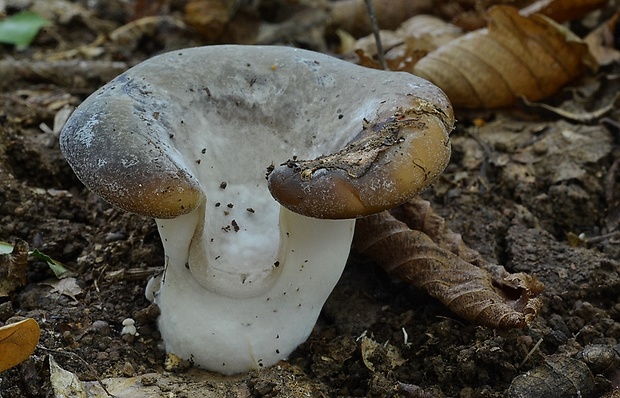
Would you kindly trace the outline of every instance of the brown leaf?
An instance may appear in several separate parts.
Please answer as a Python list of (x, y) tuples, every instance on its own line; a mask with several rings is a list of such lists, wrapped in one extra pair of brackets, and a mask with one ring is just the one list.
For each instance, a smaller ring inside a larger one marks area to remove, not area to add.
[(250, 13), (245, 11), (242, 0), (191, 0), (185, 6), (185, 22), (190, 26), (208, 43), (226, 43), (249, 44), (253, 43), (258, 33), (259, 23), (258, 19)]
[(26, 277), (28, 252), (29, 248), (27, 243), (22, 240), (17, 240), (11, 253), (7, 254), (0, 254), (0, 297), (4, 297), (9, 296), (12, 292), (26, 284)]
[(28, 318), (19, 322), (0, 327), (0, 372), (4, 371), (17, 365), (29, 357), (34, 351), (38, 342), (40, 333), (40, 329), (37, 322), (33, 318)]
[[(509, 387), (506, 396), (509, 398), (532, 397), (590, 397), (599, 396), (596, 391), (596, 382), (594, 376), (591, 371), (585, 363), (579, 360), (569, 357), (555, 354), (544, 359), (542, 365), (536, 367), (514, 378)], [(606, 395), (610, 397), (614, 395)]]
[(207, 38), (218, 38), (223, 34), (226, 24), (229, 23), (233, 16), (235, 11), (230, 4), (222, 0), (195, 0), (188, 2), (185, 6), (185, 19), (187, 23)]
[(568, 82), (583, 74), (589, 54), (586, 45), (569, 32), (544, 17), (537, 15), (526, 17), (520, 15), (517, 9), (507, 6), (494, 6), (489, 12), (489, 24), (487, 29), (483, 29), (470, 33), (451, 42), (430, 53), (415, 65), (413, 73), (429, 80), (444, 90), (455, 106), (465, 108), (492, 108), (512, 106), (521, 95), (532, 102), (550, 96)]
[(362, 359), (367, 369), (374, 373), (390, 371), (408, 362), (404, 359), (397, 348), (387, 342), (384, 344), (380, 344), (367, 336), (363, 336), (360, 345)]
[[(400, 27), (394, 31), (382, 30), (380, 33), (383, 47), (386, 52), (385, 58), (391, 70), (406, 71), (410, 72), (418, 61), (432, 51), (462, 35), (462, 31), (456, 26), (429, 15), (417, 15), (402, 23)], [(370, 35), (357, 40), (354, 46), (361, 65), (380, 69), (380, 64), (376, 61), (377, 51), (374, 35)]]
[(72, 277), (46, 282), (43, 283), (52, 286), (52, 290), (51, 293), (57, 293), (71, 298), (77, 302), (76, 296), (82, 294), (82, 290), (77, 283), (76, 279)]
[(520, 13), (523, 15), (531, 15), (537, 13), (550, 18), (558, 22), (563, 22), (581, 18), (587, 13), (603, 6), (608, 3), (608, 0), (539, 0), (522, 9)]
[[(535, 278), (522, 273), (510, 274), (500, 266), (489, 266), (471, 249), (465, 249), (464, 244), (458, 243), (454, 246), (456, 234), (439, 232), (444, 235), (444, 243), (467, 255), (468, 258), (476, 259), (485, 265), (485, 269), (476, 266), (464, 260), (449, 250), (441, 247), (426, 234), (418, 230), (413, 230), (386, 211), (357, 220), (354, 246), (357, 250), (373, 259), (389, 273), (417, 287), (425, 289), (429, 294), (442, 302), (451, 310), (461, 317), (477, 324), (498, 328), (518, 328), (527, 326), (536, 317), (542, 302), (536, 297), (543, 289), (542, 284)], [(437, 225), (428, 227), (434, 229)]]
[[(371, 29), (366, 6), (365, 0), (338, 0), (330, 3), (330, 24), (332, 29), (340, 29), (348, 32), (354, 36), (359, 37), (370, 33)], [(433, 8), (433, 2), (429, 0), (419, 0), (415, 1), (407, 0), (373, 0), (373, 3), (379, 27), (383, 29), (395, 29), (403, 21), (414, 15), (431, 12)]]
[(607, 21), (587, 35), (584, 40), (597, 64), (601, 66), (620, 62), (620, 52), (617, 48), (620, 47), (620, 40), (614, 33), (618, 29), (617, 25), (620, 18), (620, 13), (617, 12)]

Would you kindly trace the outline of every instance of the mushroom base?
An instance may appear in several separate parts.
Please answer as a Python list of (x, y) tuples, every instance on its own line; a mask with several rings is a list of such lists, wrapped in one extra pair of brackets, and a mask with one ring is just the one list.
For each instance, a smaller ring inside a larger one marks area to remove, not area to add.
[[(159, 328), (167, 351), (202, 368), (225, 374), (235, 374), (270, 366), (287, 358), (296, 347), (305, 341), (312, 330), (324, 303), (342, 274), (349, 252), (354, 230), (355, 220), (321, 220), (305, 217), (282, 208), (280, 212), (280, 248), (278, 256), (282, 268), (274, 283), (253, 297), (233, 297), (214, 292), (202, 286), (185, 266), (188, 260), (189, 238), (198, 222), (200, 212), (196, 211), (172, 220), (157, 220), (166, 255), (166, 268), (158, 291), (153, 299), (160, 308)], [(257, 262), (273, 263), (273, 259), (256, 258)]]

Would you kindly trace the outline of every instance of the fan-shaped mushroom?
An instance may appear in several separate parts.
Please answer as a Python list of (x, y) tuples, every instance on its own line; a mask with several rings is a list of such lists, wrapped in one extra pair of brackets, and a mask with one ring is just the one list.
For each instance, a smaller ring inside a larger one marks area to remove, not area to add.
[(356, 217), (394, 207), (430, 184), (446, 166), (450, 152), (448, 136), (454, 122), (451, 107), (443, 92), (428, 82), (409, 74), (370, 70), (319, 53), (284, 47), (214, 46), (170, 52), (143, 62), (114, 79), (82, 103), (68, 121), (61, 134), (61, 149), (83, 184), (122, 209), (156, 218), (165, 251), (165, 271), (158, 286), (151, 288), (161, 311), (159, 326), (167, 350), (202, 367), (228, 374), (242, 372), (273, 364), (285, 358), (308, 337), (322, 307), (341, 274), (348, 255)]

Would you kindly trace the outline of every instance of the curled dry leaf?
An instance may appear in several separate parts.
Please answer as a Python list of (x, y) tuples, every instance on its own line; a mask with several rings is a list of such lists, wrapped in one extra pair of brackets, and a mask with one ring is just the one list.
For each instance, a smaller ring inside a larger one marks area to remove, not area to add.
[(25, 360), (33, 353), (39, 340), (40, 330), (38, 323), (33, 318), (28, 318), (21, 321), (0, 327), (0, 372), (12, 368)]
[(608, 3), (608, 0), (539, 0), (520, 10), (522, 15), (531, 15), (537, 13), (550, 18), (560, 23), (583, 17), (587, 13), (603, 6)]
[[(487, 266), (478, 253), (460, 243), (460, 237), (445, 228), (428, 224), (428, 231), (436, 230), (440, 235), (439, 239), (445, 247), (441, 247), (422, 231), (414, 230), (387, 212), (383, 212), (358, 220), (353, 244), (357, 250), (369, 256), (389, 273), (417, 287), (425, 289), (430, 295), (438, 299), (459, 316), (476, 324), (498, 328), (518, 328), (527, 326), (536, 316), (542, 304), (537, 295), (543, 290), (543, 286), (536, 278), (522, 273), (510, 274), (501, 266)], [(450, 247), (467, 258), (486, 266), (482, 268), (464, 260), (446, 247)], [(428, 216), (419, 214), (412, 217), (422, 221)], [(410, 214), (422, 208), (415, 207), (407, 210)]]
[[(27, 262), (29, 250), (28, 244), (22, 240), (17, 240), (10, 253), (4, 253), (0, 250), (0, 297), (4, 297), (8, 296), (17, 289), (25, 285), (26, 283), (26, 273), (28, 266)], [(10, 251), (10, 245), (7, 246)]]
[(618, 20), (620, 19), (620, 12), (616, 12), (610, 19), (594, 30), (587, 35), (584, 40), (588, 46), (591, 54), (599, 66), (607, 65), (620, 62), (620, 52), (618, 49), (620, 46), (620, 40), (615, 33), (620, 27)]
[(372, 372), (387, 372), (405, 364), (408, 360), (403, 359), (399, 350), (388, 342), (381, 344), (370, 338), (363, 335), (361, 342), (361, 352), (364, 365)]
[[(49, 358), (50, 382), (55, 395), (55, 397), (62, 397), (85, 398), (89, 396), (84, 383), (73, 373), (62, 368), (56, 361), (51, 354)], [(109, 397), (111, 394), (104, 395), (102, 394), (103, 397)]]
[(190, 26), (208, 43), (253, 43), (258, 33), (259, 25), (257, 18), (245, 10), (244, 4), (244, 0), (191, 0), (185, 5), (184, 12), (185, 22)]
[(483, 268), (488, 264), (477, 251), (470, 248), (464, 243), (460, 234), (454, 232), (448, 228), (445, 219), (435, 213), (432, 208), (430, 202), (416, 197), (398, 207), (391, 210), (393, 215), (399, 220), (405, 222), (410, 229), (417, 230), (429, 236), (438, 246), (451, 252), (467, 262)]
[(553, 94), (564, 85), (583, 74), (586, 63), (590, 62), (587, 46), (571, 33), (543, 16), (537, 15), (526, 17), (520, 15), (517, 9), (507, 6), (495, 6), (489, 10), (489, 24), (487, 29), (481, 29), (462, 36), (432, 52), (417, 63), (410, 72), (429, 80), (444, 90), (455, 107), (470, 108), (495, 108), (513, 105), (519, 97), (524, 97), (531, 101), (539, 100)]
[[(462, 30), (456, 26), (431, 15), (416, 15), (401, 24), (397, 30), (393, 31), (384, 30), (380, 32), (384, 50), (386, 51), (385, 58), (391, 70), (410, 71), (417, 62), (429, 53), (459, 37), (463, 34)], [(354, 48), (360, 60), (360, 65), (378, 69), (382, 69), (376, 60), (377, 50), (376, 44), (373, 34), (355, 41)]]
[(507, 392), (508, 398), (535, 397), (591, 397), (596, 396), (596, 384), (594, 376), (585, 363), (574, 358), (559, 356), (551, 356), (544, 361), (544, 364), (514, 378)]

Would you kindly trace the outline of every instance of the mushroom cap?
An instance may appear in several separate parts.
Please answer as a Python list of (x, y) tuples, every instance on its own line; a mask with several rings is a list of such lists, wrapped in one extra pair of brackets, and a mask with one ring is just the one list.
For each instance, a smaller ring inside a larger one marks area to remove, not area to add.
[[(455, 121), (449, 101), (441, 90), (425, 80), (404, 72), (389, 72), (365, 68), (322, 54), (288, 47), (231, 45), (186, 49), (157, 56), (135, 66), (106, 85), (86, 100), (69, 119), (60, 136), (61, 149), (82, 182), (109, 202), (129, 211), (156, 218), (173, 218), (196, 209), (205, 198), (211, 200), (220, 183), (231, 179), (254, 187), (264, 184), (264, 171), (269, 168), (268, 186), (272, 196), (282, 205), (300, 214), (320, 218), (354, 218), (387, 209), (405, 201), (431, 183), (445, 167), (450, 155), (448, 136)], [(198, 162), (200, 146), (212, 155), (212, 142), (221, 155), (210, 158), (220, 161), (230, 160), (231, 164), (213, 166), (210, 173)]]
[(454, 121), (448, 109), (442, 109), (422, 98), (414, 97), (405, 101), (406, 105), (395, 112), (386, 112), (377, 116), (373, 121), (364, 123), (362, 130), (345, 148), (334, 154), (307, 161), (288, 161), (269, 174), (269, 187), (273, 196), (284, 206), (293, 211), (311, 217), (331, 219), (353, 218), (373, 214), (396, 206), (403, 203), (431, 184), (445, 168), (450, 158), (450, 144), (448, 136)]
[(112, 83), (107, 85), (80, 105), (67, 122), (60, 135), (60, 144), (62, 152), (78, 177), (86, 186), (97, 193), (105, 200), (127, 211), (151, 217), (166, 219), (189, 213), (197, 207), (204, 196), (201, 187), (191, 171), (184, 167), (180, 153), (165, 139), (159, 139), (161, 135), (174, 134), (167, 131), (166, 126), (136, 117), (136, 111), (140, 104), (129, 96), (117, 96), (117, 85), (126, 80), (122, 75)]

